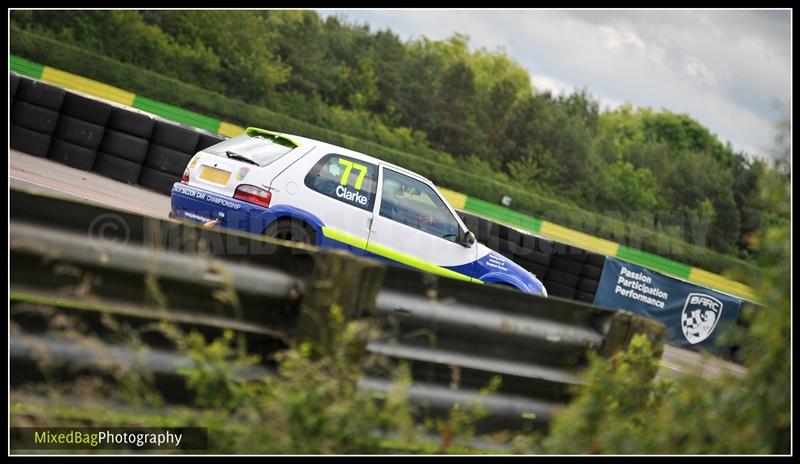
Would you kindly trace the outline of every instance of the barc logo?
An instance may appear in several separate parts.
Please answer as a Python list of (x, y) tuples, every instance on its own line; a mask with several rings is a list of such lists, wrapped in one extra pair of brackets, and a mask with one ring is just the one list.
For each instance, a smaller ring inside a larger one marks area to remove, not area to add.
[(698, 293), (690, 293), (687, 297), (682, 313), (681, 321), (683, 334), (688, 341), (692, 344), (700, 343), (709, 337), (715, 328), (721, 316), (723, 305), (721, 301), (716, 298), (706, 294)]

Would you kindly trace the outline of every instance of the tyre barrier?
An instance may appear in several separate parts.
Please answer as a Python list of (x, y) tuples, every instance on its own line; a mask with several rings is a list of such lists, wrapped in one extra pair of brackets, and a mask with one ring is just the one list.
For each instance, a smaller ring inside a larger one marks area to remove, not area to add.
[(10, 148), (36, 156), (45, 157), (81, 170), (91, 170), (121, 182), (136, 184), (163, 193), (170, 193), (173, 183), (180, 180), (183, 171), (194, 153), (224, 139), (224, 137), (117, 106), (10, 72), (11, 117), (10, 122)]
[[(11, 148), (47, 158), (84, 170), (90, 170), (118, 181), (142, 186), (163, 193), (169, 193), (174, 183), (179, 181), (185, 167), (196, 152), (221, 141), (224, 137), (110, 104), (25, 77), (11, 73)], [(605, 260), (605, 256), (523, 232), (469, 213), (459, 212), (464, 223), (476, 236), (477, 241), (500, 253), (534, 274), (545, 284), (549, 295), (589, 302), (593, 301)]]

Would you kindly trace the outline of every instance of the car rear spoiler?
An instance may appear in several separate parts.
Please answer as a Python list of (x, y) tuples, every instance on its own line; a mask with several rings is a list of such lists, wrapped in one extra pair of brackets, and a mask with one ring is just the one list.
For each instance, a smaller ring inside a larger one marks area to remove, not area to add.
[(296, 139), (289, 135), (254, 127), (249, 127), (246, 129), (246, 133), (249, 137), (260, 136), (270, 138), (277, 143), (294, 148), (298, 147), (302, 144)]

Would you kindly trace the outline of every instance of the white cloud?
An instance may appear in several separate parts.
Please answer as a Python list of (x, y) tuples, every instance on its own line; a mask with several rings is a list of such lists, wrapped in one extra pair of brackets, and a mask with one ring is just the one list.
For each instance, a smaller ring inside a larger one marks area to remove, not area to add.
[(533, 74), (531, 77), (531, 82), (533, 87), (536, 91), (543, 92), (549, 91), (553, 96), (557, 96), (570, 93), (574, 90), (574, 86), (551, 76), (547, 76), (542, 74)]
[[(555, 97), (567, 95), (580, 90), (584, 90), (574, 85), (554, 77), (541, 74), (535, 74), (531, 76), (531, 83), (535, 91), (540, 92), (548, 92)], [(593, 98), (597, 100), (602, 111), (610, 111), (622, 106), (625, 102), (608, 96), (594, 93), (591, 92), (591, 89), (584, 89), (590, 92)]]
[(717, 85), (717, 80), (715, 74), (707, 68), (705, 64), (695, 57), (689, 56), (685, 56), (683, 60), (684, 70), (692, 77), (697, 78), (706, 83), (712, 85)]
[(634, 33), (630, 31), (621, 31), (612, 27), (600, 27), (605, 36), (604, 45), (612, 52), (622, 52), (626, 47), (630, 47), (644, 51), (646, 47), (643, 41)]

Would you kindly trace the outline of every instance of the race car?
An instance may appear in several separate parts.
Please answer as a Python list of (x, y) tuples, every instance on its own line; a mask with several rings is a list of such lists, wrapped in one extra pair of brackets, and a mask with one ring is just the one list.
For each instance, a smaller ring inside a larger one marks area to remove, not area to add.
[(344, 249), (354, 254), (398, 264), (447, 277), (478, 283), (512, 287), (524, 292), (548, 296), (545, 287), (532, 273), (476, 241), (474, 234), (467, 229), (455, 211), (429, 180), (413, 172), (367, 155), (317, 140), (251, 127), (242, 135), (228, 139), (199, 152), (190, 160), (180, 182), (175, 183), (171, 192), (172, 217), (201, 223), (207, 227), (218, 226), (323, 247)]

